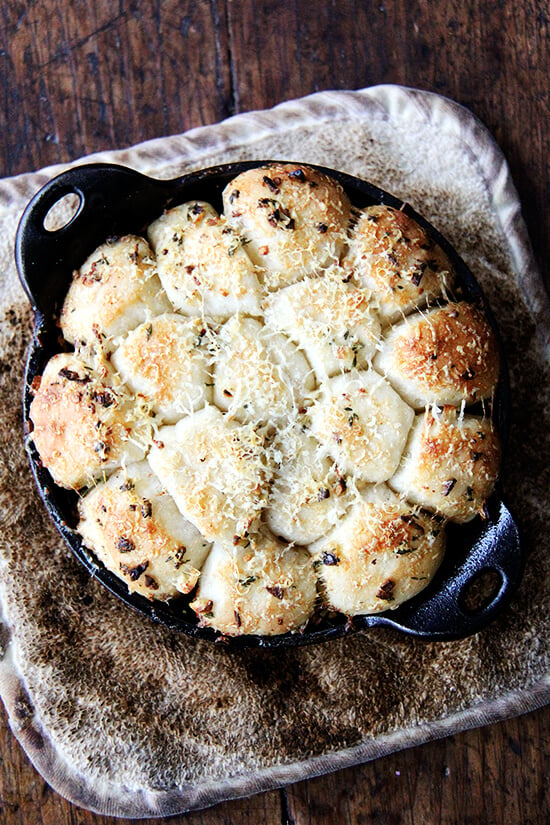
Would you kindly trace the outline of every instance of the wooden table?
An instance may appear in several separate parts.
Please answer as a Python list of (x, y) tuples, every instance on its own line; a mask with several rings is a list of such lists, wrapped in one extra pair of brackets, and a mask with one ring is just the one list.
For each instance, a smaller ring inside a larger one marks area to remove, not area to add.
[[(295, 0), (291, 3), (255, 0), (0, 0), (0, 89), (3, 96), (0, 153), (0, 175), (14, 175), (104, 149), (128, 146), (146, 139), (179, 132), (232, 115), (324, 89), (352, 89), (380, 83), (397, 83), (435, 91), (465, 104), (490, 127), (507, 156), (520, 194), (535, 253), (548, 286), (550, 282), (550, 9), (534, 0), (461, 0), (405, 2), (401, 0)], [(549, 756), (550, 712), (549, 708), (520, 718), (453, 737), (328, 776), (170, 821), (195, 825), (432, 825), (437, 823), (531, 825), (550, 822), (550, 802), (545, 763)], [(52, 792), (27, 761), (3, 719), (0, 740), (0, 822), (11, 825), (103, 825), (114, 820), (77, 809)]]

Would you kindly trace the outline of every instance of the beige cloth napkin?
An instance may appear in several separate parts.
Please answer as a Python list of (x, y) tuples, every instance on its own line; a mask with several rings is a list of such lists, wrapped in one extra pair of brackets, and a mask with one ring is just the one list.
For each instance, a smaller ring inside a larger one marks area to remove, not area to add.
[(529, 559), (523, 584), (512, 604), (487, 630), (463, 641), (427, 644), (381, 628), (325, 644), (282, 652), (255, 650), (232, 652), (167, 630), (128, 610), (84, 572), (57, 535), (35, 492), (23, 447), (20, 406), (23, 364), (31, 333), (30, 314), (13, 265), (13, 237), (26, 200), (62, 166), (0, 182), (0, 257), (2, 274), (0, 344), (0, 599), (3, 615), (0, 691), (15, 735), (46, 780), (70, 800), (98, 812), (129, 817), (164, 816), (330, 771), (459, 730), (532, 709), (549, 700), (550, 539), (545, 520), (549, 491), (548, 304), (533, 259), (506, 163), (487, 131), (468, 111), (433, 94), (384, 85), (358, 92), (325, 92), (262, 112), (240, 115), (224, 123), (92, 158), (123, 163), (158, 177), (170, 178), (191, 170), (230, 160), (273, 157), (318, 163), (363, 177), (410, 202), (454, 244), (480, 280), (496, 314), (509, 358), (513, 398), (512, 432), (504, 474), (505, 496), (520, 524)]

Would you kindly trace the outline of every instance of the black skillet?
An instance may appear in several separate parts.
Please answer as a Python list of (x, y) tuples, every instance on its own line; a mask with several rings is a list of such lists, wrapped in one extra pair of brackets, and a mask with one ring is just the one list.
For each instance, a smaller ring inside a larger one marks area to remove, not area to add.
[[(228, 639), (209, 628), (200, 628), (184, 597), (167, 603), (151, 601), (137, 593), (129, 594), (123, 581), (105, 568), (84, 545), (75, 530), (77, 494), (57, 487), (40, 460), (32, 442), (28, 441), (28, 452), (37, 487), (52, 520), (75, 555), (95, 578), (131, 607), (173, 629), (181, 630), (191, 636), (226, 642), (232, 646), (255, 646), (275, 648), (300, 645), (338, 637), (354, 630), (383, 625), (429, 640), (445, 640), (465, 637), (485, 627), (508, 602), (522, 575), (522, 558), (517, 527), (497, 492), (487, 504), (487, 519), (477, 518), (467, 525), (448, 527), (447, 551), (441, 569), (425, 591), (393, 611), (348, 619), (341, 615), (328, 615), (314, 620), (302, 633), (268, 637), (246, 636)], [(109, 237), (130, 233), (139, 234), (168, 207), (192, 199), (207, 200), (221, 211), (221, 194), (226, 184), (240, 172), (269, 161), (254, 161), (214, 167), (168, 181), (152, 179), (126, 167), (106, 164), (93, 164), (76, 167), (51, 180), (35, 195), (22, 216), (16, 239), (16, 259), (20, 278), (34, 310), (34, 336), (28, 359), (23, 403), (24, 421), (28, 422), (33, 379), (42, 373), (48, 359), (63, 347), (56, 321), (73, 272), (99, 244)], [(433, 227), (406, 204), (369, 183), (333, 170), (315, 167), (339, 180), (357, 208), (379, 203), (406, 210), (443, 247), (458, 273), (462, 297), (482, 304), (496, 333), (495, 321), (475, 279), (457, 253)], [(44, 225), (50, 209), (67, 195), (75, 195), (80, 203), (67, 225), (50, 232)], [(493, 415), (502, 439), (506, 434), (508, 399), (507, 375), (503, 365)], [(493, 576), (492, 592), (479, 603), (471, 596), (481, 579)]]

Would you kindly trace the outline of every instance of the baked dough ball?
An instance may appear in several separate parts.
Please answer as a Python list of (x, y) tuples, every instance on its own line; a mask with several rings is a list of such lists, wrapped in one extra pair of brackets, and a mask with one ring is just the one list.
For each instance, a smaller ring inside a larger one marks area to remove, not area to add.
[(306, 279), (268, 296), (265, 309), (265, 321), (269, 327), (287, 334), (304, 350), (319, 380), (356, 367), (360, 369), (365, 368), (373, 357), (380, 333), (380, 324), (371, 310), (368, 293), (342, 281), (343, 271), (338, 268), (325, 274), (322, 278)]
[(374, 362), (405, 400), (417, 409), (433, 403), (459, 405), (463, 402), (470, 403), (491, 397), (496, 387), (499, 375), (499, 355), (493, 331), (484, 314), (469, 302), (459, 302), (409, 317), (391, 329), (382, 344)]
[(95, 479), (110, 473), (124, 463), (142, 458), (150, 438), (150, 423), (138, 410), (132, 410), (119, 390), (115, 390), (109, 381), (112, 377), (104, 368), (100, 374), (73, 354), (57, 354), (50, 359), (35, 391), (29, 414), (33, 426), (31, 437), (43, 463), (47, 467), (56, 483), (63, 487), (77, 489), (90, 484)]
[(373, 370), (351, 372), (328, 380), (323, 386), (321, 395), (310, 409), (311, 432), (323, 445), (326, 451), (335, 461), (343, 472), (351, 474), (364, 481), (373, 482), (385, 481), (392, 476), (398, 467), (415, 413), (400, 397), (383, 377)]
[(138, 592), (147, 597), (164, 600), (193, 589), (198, 579), (201, 567), (211, 546), (192, 525), (184, 519), (171, 498), (163, 489), (147, 463), (142, 461), (116, 473), (106, 482), (92, 488), (79, 504), (80, 521), (78, 528), (85, 544), (91, 548), (107, 568), (124, 579), (130, 592)]
[(187, 315), (206, 315), (229, 317), (238, 311), (259, 316), (261, 291), (257, 270), (244, 250), (243, 239), (237, 230), (218, 215), (211, 205), (200, 201), (192, 201), (171, 209), (149, 227), (148, 236), (157, 256), (159, 274), (166, 292), (176, 309)]
[(257, 320), (241, 316), (235, 316), (224, 324), (219, 333), (214, 376), (214, 402), (220, 408), (241, 421), (274, 422), (291, 413), (307, 392), (315, 387), (315, 380), (307, 359), (287, 337), (268, 330)]
[(329, 531), (338, 521), (352, 500), (346, 477), (339, 472), (335, 464), (327, 457), (318, 441), (302, 431), (298, 425), (284, 430), (275, 438), (271, 450), (275, 470), (275, 474), (270, 490), (265, 515), (268, 526), (275, 535), (298, 544), (308, 544)]
[(201, 318), (184, 318), (175, 314), (164, 314), (148, 321), (129, 333), (113, 353), (111, 361), (122, 379), (132, 390), (145, 398), (150, 408), (162, 422), (173, 423), (184, 415), (203, 407), (211, 398), (211, 377), (209, 371), (208, 334)]
[(423, 590), (432, 579), (443, 558), (445, 546), (445, 533), (441, 521), (426, 513), (403, 502), (384, 485), (378, 485), (364, 490), (362, 497), (333, 531), (310, 547), (318, 573), (324, 586), (326, 601), (330, 607), (347, 615), (370, 614), (396, 608)]
[(205, 564), (199, 582), (198, 596), (190, 605), (197, 613), (201, 626), (209, 626), (231, 636), (247, 634), (271, 635), (300, 630), (312, 615), (316, 598), (316, 577), (311, 559), (306, 549), (287, 546), (266, 533), (251, 535), (237, 545), (216, 543)]
[(462, 414), (452, 406), (441, 409), (435, 408), (417, 416), (413, 426), (407, 450), (399, 470), (389, 482), (390, 486), (404, 495), (412, 502), (436, 511), (456, 522), (467, 522), (483, 511), (484, 503), (493, 490), (500, 462), (500, 443), (490, 419)]
[(111, 338), (123, 334), (154, 315), (170, 311), (171, 307), (158, 278), (156, 264), (152, 251), (145, 240), (132, 234), (120, 238), (109, 240), (98, 247), (74, 275), (63, 305), (60, 322), (64, 337), (68, 342), (93, 342), (103, 337)]
[(255, 168), (241, 173), (226, 188), (223, 194), (224, 212), (247, 241), (246, 251), (254, 262), (265, 269), (264, 281), (268, 288), (279, 288), (338, 261), (345, 247), (350, 219), (351, 205), (339, 182), (307, 166), (289, 163)]
[(372, 291), (372, 298), (383, 321), (392, 322), (418, 307), (423, 307), (435, 298), (446, 294), (453, 284), (454, 276), (451, 264), (443, 251), (413, 219), (403, 212), (388, 206), (376, 205), (362, 210), (352, 233), (345, 265), (358, 284)]
[(257, 519), (266, 502), (267, 471), (263, 436), (251, 425), (240, 425), (224, 416), (216, 407), (208, 406), (191, 416), (182, 419), (174, 426), (160, 428), (148, 458), (152, 468), (164, 487), (172, 496), (181, 512), (209, 540), (232, 540), (235, 535), (243, 535)]

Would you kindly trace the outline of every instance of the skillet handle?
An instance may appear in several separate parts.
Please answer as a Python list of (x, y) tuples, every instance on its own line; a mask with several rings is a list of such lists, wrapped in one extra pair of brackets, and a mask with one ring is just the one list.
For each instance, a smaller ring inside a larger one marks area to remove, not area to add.
[[(509, 511), (501, 499), (494, 497), (490, 505), (490, 515), (463, 563), (440, 586), (437, 592), (418, 607), (407, 602), (392, 618), (391, 613), (365, 617), (367, 626), (382, 625), (391, 626), (412, 635), (437, 640), (447, 640), (461, 638), (478, 632), (491, 622), (495, 616), (509, 600), (519, 584), (523, 570), (523, 563), (518, 528)], [(488, 603), (476, 610), (468, 610), (465, 603), (465, 597), (467, 590), (479, 576), (490, 571), (500, 578), (498, 590)]]
[[(17, 230), (15, 253), (19, 276), (35, 313), (40, 315), (49, 314), (63, 299), (73, 272), (100, 243), (110, 236), (127, 234), (146, 224), (147, 216), (156, 210), (161, 213), (172, 192), (173, 183), (149, 178), (129, 168), (113, 164), (86, 164), (69, 170), (52, 179), (32, 199), (23, 214)], [(52, 231), (45, 228), (45, 221), (52, 207), (66, 196), (73, 194), (80, 200), (76, 211), (65, 225)]]

